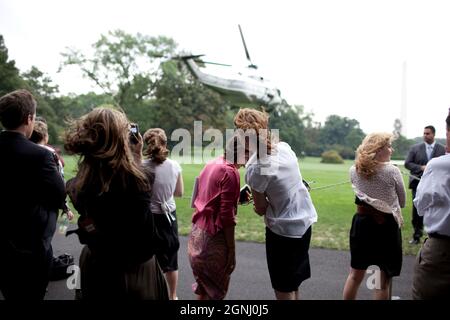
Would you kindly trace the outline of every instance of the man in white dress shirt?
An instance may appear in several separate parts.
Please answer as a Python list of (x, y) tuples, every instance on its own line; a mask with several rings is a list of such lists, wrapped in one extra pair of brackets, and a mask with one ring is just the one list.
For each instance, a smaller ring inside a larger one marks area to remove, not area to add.
[(423, 246), (417, 257), (414, 272), (412, 292), (413, 299), (450, 299), (450, 178), (450, 113), (446, 120), (447, 128), (447, 142), (446, 155), (431, 160), (427, 165), (417, 189), (416, 197), (414, 203), (420, 216), (423, 216), (424, 228), (428, 234), (429, 238), (424, 241)]

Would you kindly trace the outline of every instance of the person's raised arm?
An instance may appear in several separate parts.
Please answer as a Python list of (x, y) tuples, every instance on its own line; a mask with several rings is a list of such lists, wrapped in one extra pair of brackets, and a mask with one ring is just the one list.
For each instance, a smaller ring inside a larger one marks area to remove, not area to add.
[(406, 193), (404, 185), (402, 176), (400, 171), (397, 167), (396, 169), (397, 169), (394, 175), (395, 187), (397, 195), (399, 202), (400, 207), (403, 208), (405, 207), (406, 201)]
[(134, 160), (135, 164), (139, 166), (141, 165), (142, 159), (143, 139), (140, 133), (138, 133), (137, 138), (137, 143), (131, 143), (129, 144)]
[(266, 211), (269, 205), (269, 203), (266, 198), (265, 194), (252, 190), (252, 192), (254, 203), (254, 210), (258, 215), (262, 216), (266, 214)]
[(425, 168), (426, 167), (415, 163), (415, 159), (416, 151), (413, 147), (409, 152), (405, 161), (404, 165), (409, 171), (410, 169), (411, 174), (416, 175), (421, 174), (424, 170)]
[(177, 179), (176, 186), (174, 192), (174, 196), (177, 197), (182, 197), (184, 193), (184, 185), (183, 178), (181, 172), (180, 172)]
[(224, 228), (223, 230), (225, 238), (226, 244), (228, 250), (227, 255), (227, 265), (226, 267), (231, 273), (234, 269), (236, 264), (235, 255), (235, 226), (233, 225), (234, 226), (229, 226)]

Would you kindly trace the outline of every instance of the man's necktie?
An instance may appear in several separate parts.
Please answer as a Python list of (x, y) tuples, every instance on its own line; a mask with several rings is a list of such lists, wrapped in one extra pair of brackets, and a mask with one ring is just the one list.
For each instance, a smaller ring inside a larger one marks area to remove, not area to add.
[(430, 145), (428, 145), (427, 148), (427, 154), (428, 160), (430, 160), (432, 155), (433, 149), (434, 148)]

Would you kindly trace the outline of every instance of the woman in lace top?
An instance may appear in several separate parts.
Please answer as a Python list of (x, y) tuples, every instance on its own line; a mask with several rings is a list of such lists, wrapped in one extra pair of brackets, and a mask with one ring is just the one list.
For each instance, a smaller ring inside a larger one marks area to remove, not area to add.
[(352, 186), (356, 196), (355, 201), (358, 210), (353, 217), (350, 235), (351, 269), (345, 285), (343, 295), (345, 299), (355, 299), (360, 285), (365, 275), (367, 269), (371, 266), (375, 266), (376, 271), (375, 276), (379, 277), (375, 282), (374, 299), (389, 299), (391, 294), (390, 290), (392, 277), (400, 274), (402, 260), (401, 227), (403, 223), (401, 208), (405, 207), (406, 195), (400, 170), (389, 162), (393, 149), (391, 145), (394, 136), (389, 133), (374, 133), (367, 135), (357, 150), (355, 164), (350, 170)]

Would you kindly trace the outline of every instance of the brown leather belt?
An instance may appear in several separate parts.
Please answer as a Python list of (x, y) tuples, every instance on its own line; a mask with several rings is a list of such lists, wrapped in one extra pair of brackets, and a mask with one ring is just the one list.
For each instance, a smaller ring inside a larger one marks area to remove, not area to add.
[(387, 214), (374, 208), (369, 206), (357, 205), (357, 214), (361, 215), (365, 215), (372, 216), (374, 219), (376, 223), (381, 224), (385, 222), (385, 217), (386, 219)]

